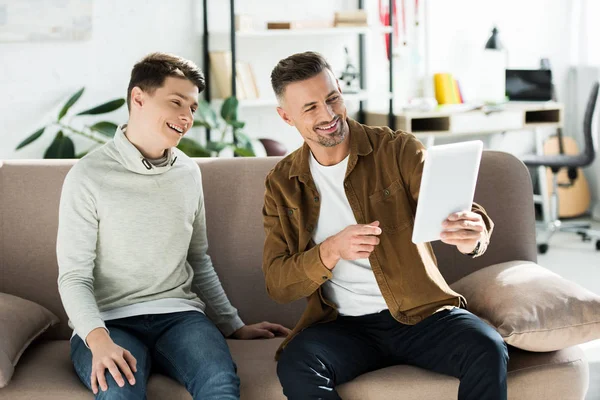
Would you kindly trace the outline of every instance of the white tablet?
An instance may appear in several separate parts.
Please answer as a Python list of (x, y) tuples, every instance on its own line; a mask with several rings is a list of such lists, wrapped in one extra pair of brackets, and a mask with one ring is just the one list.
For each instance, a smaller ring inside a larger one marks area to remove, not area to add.
[(452, 213), (462, 211), (470, 211), (472, 206), (483, 147), (482, 141), (477, 140), (429, 147), (427, 150), (421, 182), (412, 239), (413, 243), (431, 242), (440, 239), (443, 221)]

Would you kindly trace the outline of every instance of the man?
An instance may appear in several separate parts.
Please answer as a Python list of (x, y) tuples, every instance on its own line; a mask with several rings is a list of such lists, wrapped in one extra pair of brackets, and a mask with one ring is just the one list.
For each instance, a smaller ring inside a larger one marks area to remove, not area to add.
[[(278, 113), (285, 122), (297, 129), (304, 139), (304, 145), (277, 164), (267, 177), (263, 214), (266, 234), (263, 265), (268, 293), (275, 300), (284, 304), (307, 296), (308, 305), (302, 318), (278, 352), (278, 373), (285, 395), (290, 399), (340, 399), (335, 387), (366, 372), (396, 364), (408, 364), (460, 378), (459, 399), (506, 399), (507, 348), (499, 334), (475, 316), (464, 310), (465, 299), (450, 289), (438, 269), (430, 244), (415, 245), (411, 242), (412, 228), (425, 155), (425, 148), (413, 135), (383, 127), (364, 126), (348, 118), (342, 93), (327, 61), (318, 53), (306, 52), (281, 60), (271, 74), (272, 85), (279, 102)], [(481, 206), (474, 203), (472, 209), (449, 216), (444, 223), (443, 242), (453, 245), (466, 257), (483, 255), (494, 225)]]
[(127, 94), (129, 122), (117, 130), (114, 140), (80, 160), (66, 176), (61, 197), (57, 246), (60, 295), (74, 332), (71, 342), (71, 357), (79, 378), (100, 399), (144, 399), (151, 365), (183, 384), (195, 399), (239, 399), (239, 379), (224, 336), (239, 339), (254, 339), (289, 333), (285, 327), (266, 322), (245, 326), (225, 294), (207, 253), (207, 239), (201, 177), (197, 164), (175, 147), (192, 126), (198, 95), (205, 87), (204, 75), (192, 62), (167, 54), (156, 53), (147, 56), (133, 67)]

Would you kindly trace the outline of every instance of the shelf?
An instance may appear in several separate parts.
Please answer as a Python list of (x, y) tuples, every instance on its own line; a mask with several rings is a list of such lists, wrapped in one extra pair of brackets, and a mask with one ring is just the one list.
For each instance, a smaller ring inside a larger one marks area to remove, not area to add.
[(393, 97), (391, 92), (384, 93), (370, 92), (364, 91), (357, 93), (351, 93), (343, 94), (344, 99), (346, 102), (350, 101), (369, 100), (370, 98), (377, 97), (388, 100)]
[[(363, 34), (379, 33), (383, 34), (392, 32), (392, 28), (385, 26), (360, 26), (356, 27), (348, 27), (312, 29), (282, 29), (246, 31), (240, 31), (236, 32), (236, 38), (255, 38), (281, 36), (309, 36), (332, 35), (340, 35)], [(230, 32), (215, 32), (210, 35), (219, 36), (229, 36)]]
[[(240, 47), (246, 49), (253, 39), (258, 40), (269, 38), (283, 39), (288, 38), (291, 44), (297, 42), (299, 38), (310, 40), (322, 40), (326, 37), (336, 36), (342, 40), (353, 40), (358, 39), (359, 74), (364, 74), (365, 48), (368, 42), (379, 37), (371, 35), (392, 35), (395, 27), (395, 21), (390, 17), (388, 21), (391, 26), (387, 26), (378, 21), (366, 26), (349, 26), (297, 29), (266, 29), (267, 23), (261, 29), (242, 31), (235, 31), (235, 24), (223, 22), (216, 31), (210, 32), (208, 28), (208, 16), (207, 7), (202, 7), (203, 29), (203, 49), (205, 76), (206, 81), (211, 85), (210, 47), (226, 49), (228, 43), (231, 54), (231, 64), (235, 69), (238, 58), (237, 52)], [(382, 100), (389, 102), (389, 108), (393, 110), (394, 90), (390, 73), (389, 86), (386, 92), (373, 92), (363, 86), (363, 92), (344, 95), (346, 102), (351, 103), (351, 107), (357, 106), (361, 112), (358, 116), (364, 119), (363, 101)], [(263, 91), (264, 98), (239, 100), (240, 109), (253, 109), (271, 107), (276, 107), (278, 103), (271, 91), (265, 87)], [(231, 1), (229, 9), (229, 18), (232, 23), (236, 17), (235, 1)], [(212, 99), (210, 103), (214, 108), (221, 107), (225, 99)], [(394, 57), (387, 62), (388, 72), (394, 71)], [(236, 41), (250, 39), (250, 42), (244, 42), (240, 46), (236, 45)], [(237, 74), (229, 74), (234, 76), (233, 84), (234, 88), (237, 80)], [(207, 140), (210, 140), (210, 132), (206, 131)], [(359, 2), (359, 8), (363, 9), (362, 2)], [(262, 54), (254, 54), (256, 58)], [(252, 64), (252, 60), (244, 60), (246, 61)], [(243, 57), (249, 57), (245, 52)], [(375, 106), (375, 102), (369, 106)]]
[[(239, 107), (249, 108), (252, 107), (260, 107), (277, 106), (277, 102), (276, 98), (272, 97), (266, 97), (268, 98), (248, 99), (244, 99), (239, 101)], [(345, 101), (348, 102), (367, 100), (375, 96), (379, 96), (381, 98), (387, 99), (391, 98), (391, 93), (378, 93), (360, 92), (358, 93), (344, 94), (343, 96)], [(219, 106), (223, 103), (223, 99), (212, 99), (211, 103), (216, 106), (221, 107)]]

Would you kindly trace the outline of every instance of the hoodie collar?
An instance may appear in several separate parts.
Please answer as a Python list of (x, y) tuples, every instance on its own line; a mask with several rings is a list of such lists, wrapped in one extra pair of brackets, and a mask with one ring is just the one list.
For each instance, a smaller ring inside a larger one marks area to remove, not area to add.
[(139, 174), (148, 175), (154, 175), (164, 173), (171, 169), (177, 158), (174, 148), (167, 149), (168, 163), (164, 166), (158, 167), (154, 165), (146, 158), (139, 151), (128, 139), (125, 134), (127, 127), (127, 123), (117, 128), (114, 138), (114, 143), (119, 157), (118, 161), (126, 168), (131, 171)]

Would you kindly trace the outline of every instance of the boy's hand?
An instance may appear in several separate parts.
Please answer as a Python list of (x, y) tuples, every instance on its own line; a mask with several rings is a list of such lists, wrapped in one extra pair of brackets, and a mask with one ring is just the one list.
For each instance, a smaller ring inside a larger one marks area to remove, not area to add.
[(110, 337), (104, 328), (97, 328), (88, 334), (86, 340), (92, 352), (93, 357), (92, 361), (91, 386), (94, 394), (98, 394), (98, 385), (103, 392), (109, 389), (105, 377), (105, 370), (108, 369), (120, 388), (125, 385), (121, 372), (124, 374), (131, 385), (135, 385), (135, 380), (133, 372), (137, 372), (137, 361), (133, 355), (127, 350), (115, 344)]
[(268, 338), (272, 338), (276, 336), (286, 336), (290, 334), (291, 330), (281, 325), (268, 322), (261, 322), (261, 323), (250, 325), (246, 325), (239, 329), (231, 335), (231, 338), (247, 340), (251, 339)]

